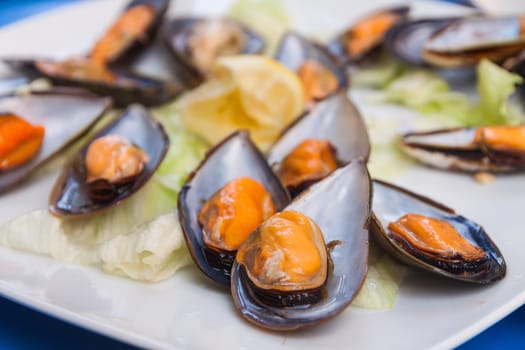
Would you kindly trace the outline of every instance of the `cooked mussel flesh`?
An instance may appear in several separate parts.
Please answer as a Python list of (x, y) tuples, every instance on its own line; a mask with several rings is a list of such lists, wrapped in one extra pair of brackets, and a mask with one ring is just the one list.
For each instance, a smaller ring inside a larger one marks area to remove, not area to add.
[(240, 177), (230, 181), (205, 202), (199, 213), (199, 223), (202, 229), (202, 239), (211, 260), (214, 255), (218, 266), (223, 264), (225, 269), (231, 268), (237, 250), (258, 225), (275, 213), (275, 208), (271, 196), (262, 184), (248, 177)]
[(403, 136), (401, 145), (403, 150), (410, 156), (427, 165), (439, 168), (472, 172), (484, 171), (505, 172), (519, 170), (525, 168), (525, 124), (515, 126), (489, 126), (473, 128), (448, 129), (424, 132), (409, 133)]
[[(232, 134), (209, 151), (205, 159), (191, 175), (181, 190), (178, 200), (178, 214), (190, 254), (201, 271), (211, 279), (225, 285), (229, 285), (231, 265), (239, 244), (260, 222), (275, 212), (282, 210), (290, 201), (289, 195), (269, 166), (258, 148), (254, 145), (246, 131), (240, 131)], [(218, 243), (222, 240), (232, 242)], [(223, 233), (230, 237), (223, 238)]]
[(35, 126), (18, 116), (10, 113), (0, 113), (0, 173), (19, 166), (34, 158), (40, 149), (44, 138), (45, 129), (42, 125)]
[(292, 210), (286, 210), (272, 216), (261, 224), (257, 229), (239, 249), (237, 255), (237, 260), (244, 270), (258, 298), (266, 304), (278, 307), (284, 307), (313, 304), (321, 300), (328, 273), (329, 266), (327, 249), (320, 229), (314, 221), (303, 214)]
[(49, 199), (49, 209), (52, 214), (61, 217), (84, 217), (96, 214), (115, 206), (138, 191), (151, 177), (162, 161), (169, 147), (169, 139), (161, 124), (154, 120), (143, 106), (137, 105), (132, 105), (114, 121), (92, 137), (63, 169), (54, 186)]
[(465, 217), (457, 214), (451, 209), (430, 199), (396, 186), (374, 179), (373, 186), (374, 192), (372, 208), (373, 212), (371, 232), (378, 241), (391, 253), (404, 262), (446, 277), (468, 282), (484, 284), (489, 283), (504, 277), (506, 270), (505, 262), (499, 250), (481, 226)]

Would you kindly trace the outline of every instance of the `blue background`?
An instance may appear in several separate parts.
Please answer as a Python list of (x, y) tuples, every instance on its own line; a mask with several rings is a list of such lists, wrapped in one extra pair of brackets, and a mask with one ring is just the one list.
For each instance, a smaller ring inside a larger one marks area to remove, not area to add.
[[(0, 349), (62, 349), (66, 348), (85, 349), (133, 349), (133, 347), (71, 325), (15, 303), (7, 299), (0, 297)], [(458, 350), (505, 349), (512, 350), (525, 349), (525, 306), (523, 306), (507, 317), (479, 335), (460, 346)], [(0, 27), (9, 23), (64, 4), (82, 0), (0, 0)]]

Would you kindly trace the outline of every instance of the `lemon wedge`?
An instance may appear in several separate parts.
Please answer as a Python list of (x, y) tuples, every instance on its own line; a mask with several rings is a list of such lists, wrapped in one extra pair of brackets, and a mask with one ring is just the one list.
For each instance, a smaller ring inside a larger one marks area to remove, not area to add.
[(217, 143), (232, 132), (239, 129), (246, 129), (250, 131), (252, 139), (262, 150), (266, 150), (275, 140), (283, 129), (304, 111), (305, 105), (305, 96), (302, 84), (298, 76), (276, 61), (270, 58), (258, 55), (240, 55), (219, 58), (214, 65), (212, 78), (197, 88), (187, 93), (179, 99), (176, 106), (184, 125), (191, 130), (199, 134), (212, 144)]

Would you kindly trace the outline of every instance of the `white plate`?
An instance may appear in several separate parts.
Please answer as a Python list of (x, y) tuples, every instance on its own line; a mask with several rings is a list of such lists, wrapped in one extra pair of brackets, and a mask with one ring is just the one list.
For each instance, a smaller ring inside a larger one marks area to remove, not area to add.
[[(0, 293), (12, 299), (73, 323), (145, 348), (216, 349), (348, 349), (397, 349), (450, 348), (464, 341), (502, 318), (525, 301), (525, 254), (521, 253), (525, 245), (522, 224), (525, 201), (525, 175), (500, 176), (492, 185), (480, 186), (468, 176), (432, 171), (416, 166), (397, 178), (397, 183), (446, 203), (461, 213), (483, 224), (505, 256), (508, 264), (508, 274), (504, 280), (487, 287), (471, 286), (436, 278), (412, 269), (402, 284), (397, 302), (392, 311), (372, 311), (350, 307), (337, 318), (313, 329), (287, 334), (267, 332), (250, 325), (236, 314), (228, 292), (210, 282), (194, 267), (183, 269), (170, 280), (156, 284), (144, 284), (104, 274), (92, 268), (66, 264), (42, 257), (0, 248)], [(0, 56), (10, 54), (48, 54), (65, 55), (85, 51), (126, 3), (122, 1), (84, 1), (0, 29)], [(387, 0), (348, 1), (324, 0), (321, 9), (317, 1), (288, 0), (297, 26), (307, 33), (328, 35), (379, 4), (392, 4)], [(50, 175), (33, 182), (28, 186), (2, 196), (0, 200), (0, 223), (35, 208), (44, 208), (55, 175)], [(172, 12), (220, 13), (227, 6), (226, 2), (176, 0)], [(359, 104), (365, 114), (409, 118), (412, 114), (401, 108), (382, 108)], [(419, 3), (420, 10), (435, 13), (437, 9), (456, 12), (457, 7)]]

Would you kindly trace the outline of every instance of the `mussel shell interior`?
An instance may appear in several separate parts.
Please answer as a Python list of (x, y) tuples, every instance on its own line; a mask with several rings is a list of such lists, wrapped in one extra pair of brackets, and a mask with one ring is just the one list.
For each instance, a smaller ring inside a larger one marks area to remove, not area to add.
[(345, 69), (337, 63), (335, 58), (322, 44), (313, 42), (294, 32), (288, 32), (282, 38), (277, 51), (275, 58), (277, 60), (291, 70), (297, 72), (303, 63), (307, 60), (311, 60), (319, 63), (333, 73), (336, 78), (337, 77), (339, 89), (343, 89), (348, 87), (348, 81)]
[[(374, 193), (372, 206), (373, 216), (371, 231), (380, 243), (393, 255), (406, 263), (443, 276), (462, 281), (484, 284), (503, 278), (506, 272), (506, 265), (503, 257), (498, 248), (480, 225), (456, 213), (451, 209), (430, 199), (393, 185), (374, 179), (373, 184)], [(388, 236), (388, 223), (394, 222), (407, 213), (414, 213), (440, 219), (448, 222), (466, 239), (483, 250), (486, 254), (489, 261), (488, 269), (475, 273), (456, 273), (431, 265), (412, 255), (407, 253)]]
[[(128, 84), (115, 84), (85, 80), (81, 80), (60, 76), (51, 76), (39, 70), (35, 64), (39, 60), (29, 59), (4, 59), (3, 61), (12, 68), (21, 71), (31, 77), (44, 77), (50, 80), (57, 85), (79, 87), (86, 89), (98, 95), (111, 97), (115, 107), (125, 107), (133, 103), (140, 103), (146, 106), (153, 106), (168, 102), (174, 98), (183, 91), (183, 87), (174, 83), (166, 82), (143, 76), (133, 72), (120, 68), (115, 67), (109, 68), (113, 74), (118, 77), (117, 80), (125, 80)], [(50, 61), (46, 59), (43, 61)]]
[[(56, 216), (71, 218), (89, 216), (114, 207), (133, 194), (147, 182), (161, 163), (169, 147), (169, 139), (161, 124), (154, 120), (145, 108), (139, 105), (133, 105), (127, 108), (122, 115), (88, 141), (82, 148), (64, 168), (54, 186), (49, 199), (49, 211)], [(130, 143), (141, 149), (148, 155), (149, 159), (141, 173), (132, 181), (126, 184), (111, 200), (99, 201), (91, 197), (86, 183), (85, 154), (92, 140), (108, 134), (118, 134), (128, 139)]]
[[(164, 40), (171, 53), (176, 61), (194, 74), (195, 76), (194, 80), (198, 82), (203, 79), (201, 74), (191, 61), (187, 46), (188, 40), (192, 32), (192, 28), (201, 21), (211, 20), (204, 17), (180, 17), (172, 20), (166, 23), (163, 32)], [(246, 37), (245, 45), (240, 54), (254, 54), (261, 53), (264, 49), (266, 44), (263, 38), (239, 22), (238, 24)]]
[(385, 37), (385, 48), (398, 59), (411, 65), (424, 66), (428, 65), (421, 54), (425, 42), (437, 31), (456, 20), (450, 17), (445, 19), (426, 19), (402, 22), (396, 25), (389, 30)]
[(39, 153), (30, 161), (14, 169), (0, 173), (0, 192), (11, 189), (18, 183), (26, 179), (35, 170), (88, 131), (103, 115), (111, 105), (110, 99), (99, 97), (88, 92), (75, 89), (57, 89), (44, 92), (35, 92), (25, 95), (4, 97), (0, 99), (0, 119), (2, 112), (12, 112), (34, 125), (42, 125), (45, 129), (45, 136)]
[(337, 155), (337, 159), (343, 163), (348, 163), (353, 159), (359, 157), (367, 159), (370, 151), (370, 145), (368, 133), (363, 120), (358, 110), (352, 103), (345, 92), (341, 91), (316, 104), (314, 108), (299, 119), (283, 132), (283, 133), (272, 147), (267, 156), (268, 162), (273, 168), (277, 167), (292, 150), (303, 141), (309, 138), (324, 139), (328, 139), (336, 149)]
[(328, 245), (332, 242), (338, 242), (330, 253), (334, 268), (328, 277), (321, 301), (311, 305), (284, 308), (272, 307), (261, 301), (253, 290), (241, 266), (236, 261), (232, 269), (231, 291), (235, 305), (242, 315), (250, 321), (262, 327), (274, 330), (291, 330), (315, 325), (340, 313), (353, 299), (360, 289), (367, 272), (368, 248), (368, 224), (370, 209), (371, 184), (364, 160), (356, 159), (343, 168), (337, 170), (328, 177), (312, 186), (293, 201), (286, 209), (299, 211), (314, 220), (320, 228)]
[(178, 212), (180, 221), (187, 244), (194, 261), (204, 274), (215, 281), (225, 285), (230, 284), (230, 271), (218, 268), (211, 262), (207, 256), (202, 238), (202, 233), (198, 218), (199, 213), (204, 203), (216, 192), (228, 182), (239, 177), (249, 177), (261, 183), (271, 195), (276, 210), (280, 212), (290, 201), (289, 196), (277, 177), (268, 166), (264, 157), (250, 139), (247, 131), (240, 131), (232, 134), (209, 151), (205, 159), (192, 174), (180, 192), (178, 202)]

